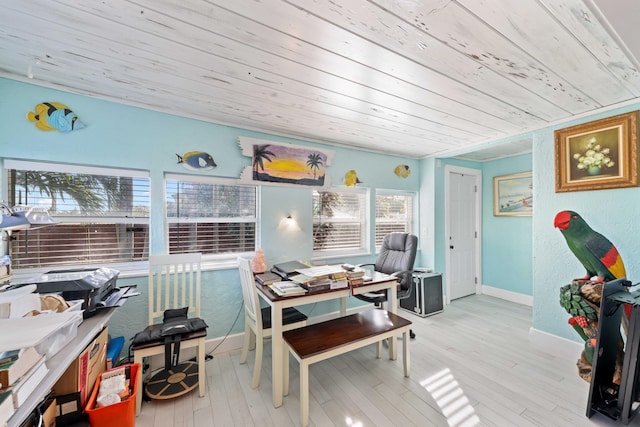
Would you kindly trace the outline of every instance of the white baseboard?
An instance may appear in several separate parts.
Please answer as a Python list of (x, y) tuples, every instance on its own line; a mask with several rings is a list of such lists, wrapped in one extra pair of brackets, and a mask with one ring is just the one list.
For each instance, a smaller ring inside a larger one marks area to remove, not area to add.
[(506, 290), (489, 286), (487, 285), (482, 285), (481, 290), (482, 294), (502, 299), (516, 303), (525, 305), (533, 307), (533, 297), (531, 296)]
[(535, 346), (548, 353), (568, 360), (575, 360), (579, 359), (584, 346), (577, 342), (541, 331), (531, 327), (529, 331), (529, 336), (530, 340)]
[[(584, 348), (582, 344), (571, 340), (530, 327), (529, 336), (531, 342), (542, 350), (550, 354), (570, 360), (577, 360)], [(482, 285), (482, 293), (486, 295), (525, 305), (533, 307), (533, 297), (526, 295), (485, 285)]]
[(222, 354), (233, 351), (242, 349), (244, 334), (243, 332), (224, 337), (219, 337), (211, 339), (206, 340), (206, 353), (215, 355)]

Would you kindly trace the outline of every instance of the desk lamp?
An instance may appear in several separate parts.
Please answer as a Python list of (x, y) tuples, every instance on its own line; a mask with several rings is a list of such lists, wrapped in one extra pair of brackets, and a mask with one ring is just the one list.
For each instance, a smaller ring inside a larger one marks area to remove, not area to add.
[(0, 257), (9, 255), (9, 243), (11, 239), (11, 232), (31, 228), (33, 224), (41, 226), (55, 224), (58, 222), (49, 216), (48, 209), (21, 205), (17, 205), (11, 208), (5, 202), (0, 202), (0, 239), (1, 243), (0, 250)]

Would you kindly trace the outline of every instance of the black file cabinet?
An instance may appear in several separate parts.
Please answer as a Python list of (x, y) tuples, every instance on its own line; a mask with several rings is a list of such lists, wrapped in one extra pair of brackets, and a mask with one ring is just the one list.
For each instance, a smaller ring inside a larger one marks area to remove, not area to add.
[(426, 317), (443, 311), (443, 301), (442, 278), (441, 273), (433, 272), (413, 272), (413, 288), (410, 296), (399, 301), (401, 308), (422, 317)]

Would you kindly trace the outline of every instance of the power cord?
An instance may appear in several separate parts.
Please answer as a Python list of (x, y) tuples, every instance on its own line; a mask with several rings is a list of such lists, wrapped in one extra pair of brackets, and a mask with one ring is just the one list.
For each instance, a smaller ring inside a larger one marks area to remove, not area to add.
[(237, 322), (244, 306), (244, 301), (243, 301), (239, 309), (235, 319), (233, 323), (225, 335), (219, 343), (205, 356), (205, 360), (211, 360), (213, 359), (213, 355), (212, 355), (219, 346), (226, 340), (230, 333), (233, 329)]

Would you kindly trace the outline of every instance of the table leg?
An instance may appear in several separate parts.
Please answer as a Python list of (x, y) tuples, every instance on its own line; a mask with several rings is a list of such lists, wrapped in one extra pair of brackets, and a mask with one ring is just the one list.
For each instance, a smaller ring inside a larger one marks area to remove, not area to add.
[[(395, 284), (389, 291), (388, 294), (389, 299), (388, 303), (389, 305), (389, 309), (392, 313), (397, 314), (398, 301), (397, 296), (397, 290)], [(390, 359), (395, 361), (397, 358), (397, 336), (394, 335), (389, 341), (389, 345)]]
[(410, 365), (409, 342), (410, 339), (409, 334), (409, 329), (405, 329), (403, 332), (403, 356), (404, 376), (409, 378), (410, 372)]
[(274, 304), (271, 306), (272, 328), (272, 396), (274, 407), (280, 407), (283, 402), (283, 380), (284, 374), (283, 370), (284, 358), (284, 341), (282, 335), (283, 331), (282, 318), (282, 309), (278, 304)]
[(346, 305), (347, 307), (347, 299), (346, 297), (342, 297), (341, 299), (340, 297), (340, 313), (342, 317), (346, 316), (347, 310)]

